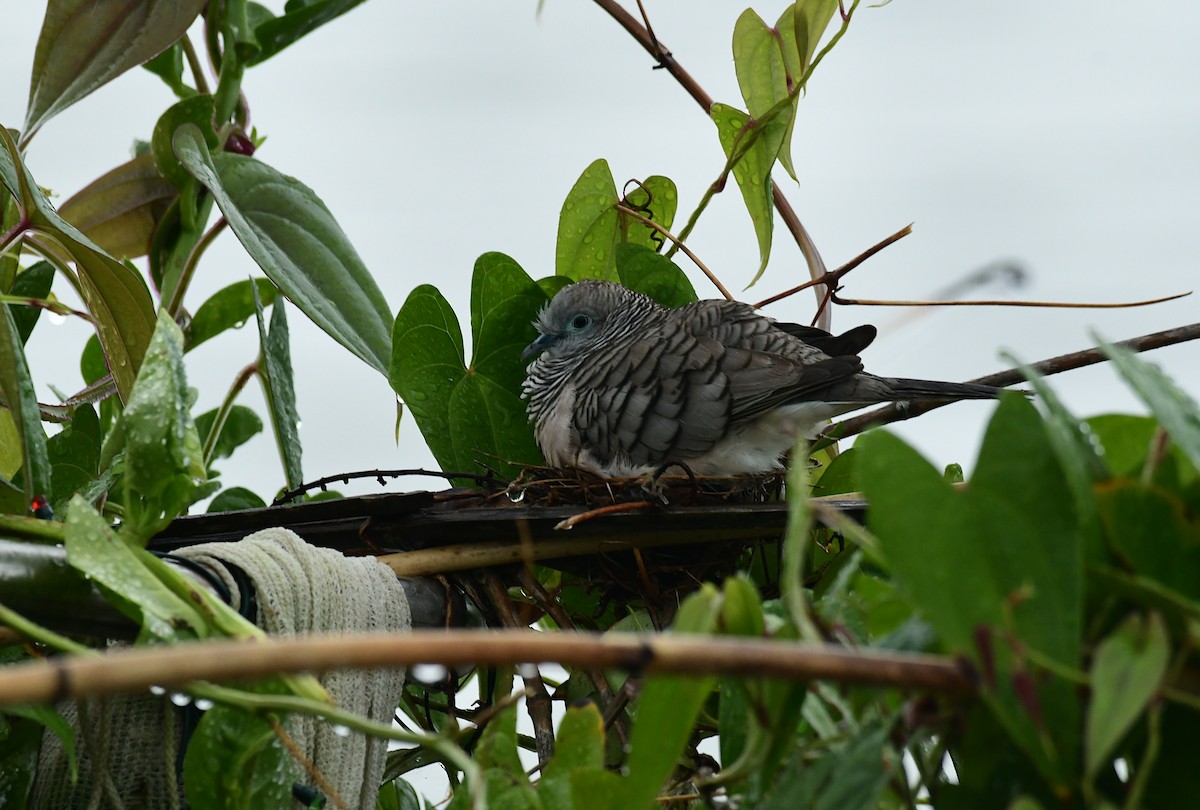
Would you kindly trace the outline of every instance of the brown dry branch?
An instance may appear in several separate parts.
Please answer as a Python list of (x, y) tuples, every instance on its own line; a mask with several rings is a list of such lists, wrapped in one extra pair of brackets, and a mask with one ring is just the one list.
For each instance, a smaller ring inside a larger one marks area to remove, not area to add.
[[(616, 0), (593, 0), (632, 36), (657, 61), (658, 67), (665, 68), (708, 115), (714, 100), (683, 67), (649, 29), (648, 18), (645, 26), (627, 12)], [(808, 266), (810, 277), (816, 281), (825, 276), (825, 265), (812, 239), (778, 185), (772, 184), (773, 204), (801, 251)], [(822, 313), (822, 321), (816, 325), (829, 329), (828, 312), (826, 308)], [(815, 293), (819, 305), (824, 299), (825, 293), (819, 290)]]
[(965, 664), (949, 657), (847, 649), (836, 645), (706, 636), (616, 636), (591, 633), (541, 633), (525, 630), (463, 630), (303, 637), (252, 642), (220, 641), (187, 642), (166, 646), (136, 646), (88, 656), (64, 655), (0, 668), (0, 707), (146, 691), (153, 685), (184, 691), (191, 682), (262, 678), (279, 673), (320, 672), (340, 669), (411, 666), (421, 663), (491, 666), (554, 661), (567, 666), (621, 669), (637, 674), (729, 675), (811, 680), (964, 693), (974, 691), (974, 678)]
[[(528, 662), (520, 662), (524, 664), (520, 669), (519, 674), (525, 686), (527, 711), (534, 729), (534, 736), (539, 765), (544, 767), (554, 754), (554, 738), (551, 699), (535, 663), (530, 670)], [(519, 629), (527, 625), (516, 614), (513, 604), (499, 575), (492, 571), (486, 576), (486, 590), (505, 627)]]
[(1189, 296), (1193, 293), (1189, 291), (1158, 298), (1132, 302), (1100, 303), (1076, 302), (1050, 302), (1001, 299), (995, 300), (947, 300), (925, 301), (855, 299), (843, 298), (833, 292), (831, 299), (833, 303), (841, 305), (907, 307), (980, 306), (1030, 307), (1039, 308), (1110, 309), (1141, 307), (1170, 301)]
[(828, 290), (828, 300), (833, 300), (841, 278), (870, 258), (892, 244), (913, 232), (911, 223), (867, 249), (836, 269), (790, 289), (769, 297), (752, 305), (757, 309), (788, 297), (807, 288), (823, 283)]
[[(892, 404), (837, 423), (826, 430), (824, 436), (840, 439), (855, 435), (869, 428), (911, 418), (951, 403), (950, 402), (927, 401), (905, 405)], [(1115, 344), (1139, 353), (1185, 342), (1200, 338), (1200, 322), (1121, 341)], [(1044, 377), (1104, 362), (1108, 357), (1097, 347), (1047, 359), (1031, 364), (1032, 369)], [(1003, 371), (970, 380), (969, 382), (1003, 387), (1025, 381), (1025, 376), (1018, 368)]]

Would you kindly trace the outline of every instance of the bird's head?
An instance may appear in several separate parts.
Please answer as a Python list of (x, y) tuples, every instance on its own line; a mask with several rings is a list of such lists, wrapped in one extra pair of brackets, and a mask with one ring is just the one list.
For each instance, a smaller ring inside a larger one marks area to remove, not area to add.
[(595, 280), (585, 280), (564, 287), (541, 311), (533, 324), (540, 336), (523, 351), (523, 358), (528, 359), (546, 352), (552, 357), (568, 356), (593, 346), (612, 330), (605, 327), (630, 308), (636, 309), (650, 300), (615, 283)]

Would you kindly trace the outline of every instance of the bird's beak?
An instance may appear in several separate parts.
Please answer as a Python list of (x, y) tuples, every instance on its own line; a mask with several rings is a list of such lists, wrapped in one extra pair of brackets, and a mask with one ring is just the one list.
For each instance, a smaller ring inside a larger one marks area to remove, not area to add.
[(543, 333), (525, 348), (522, 354), (522, 359), (527, 360), (541, 353), (552, 346), (557, 341), (557, 336)]

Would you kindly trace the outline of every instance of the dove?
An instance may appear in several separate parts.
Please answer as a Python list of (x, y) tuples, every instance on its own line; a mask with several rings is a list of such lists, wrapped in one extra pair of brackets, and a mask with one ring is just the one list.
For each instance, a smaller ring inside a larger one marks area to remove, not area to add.
[(876, 403), (995, 398), (1001, 389), (982, 385), (882, 377), (864, 372), (859, 355), (877, 336), (874, 326), (859, 326), (837, 337), (817, 328), (773, 320), (747, 304), (723, 299), (697, 301), (672, 310), (613, 281), (583, 280), (564, 287), (541, 311), (533, 324), (540, 335), (525, 349), (524, 358), (531, 358), (522, 392), (538, 445), (549, 465), (558, 468), (576, 467), (606, 477), (645, 476), (670, 463), (682, 463), (697, 475), (722, 476), (765, 473), (783, 468), (782, 458), (802, 433), (810, 438), (826, 419)]

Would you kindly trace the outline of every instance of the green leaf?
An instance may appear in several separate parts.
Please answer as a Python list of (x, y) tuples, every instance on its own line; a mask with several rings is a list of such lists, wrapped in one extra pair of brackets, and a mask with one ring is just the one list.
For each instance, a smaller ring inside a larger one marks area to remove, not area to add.
[[(716, 684), (715, 677), (689, 677), (659, 675), (647, 679), (637, 703), (637, 714), (631, 731), (629, 756), (627, 763), (629, 774), (624, 781), (624, 807), (637, 808), (650, 806), (672, 771), (691, 734), (697, 714)], [(722, 605), (722, 596), (710, 585), (706, 585), (686, 599), (680, 608), (672, 628), (672, 633), (710, 633), (715, 629)]]
[(250, 287), (255, 287), (264, 307), (269, 306), (275, 301), (278, 290), (267, 278), (241, 280), (226, 287), (209, 297), (196, 311), (186, 329), (186, 350), (191, 351), (206, 341), (230, 329), (240, 328), (255, 315), (254, 295)]
[(836, 455), (824, 469), (814, 485), (813, 490), (813, 496), (825, 496), (855, 492), (857, 488), (856, 469), (857, 450), (852, 447)]
[(200, 130), (209, 149), (216, 149), (220, 143), (214, 127), (215, 106), (213, 97), (207, 93), (183, 99), (168, 108), (156, 121), (151, 138), (151, 151), (154, 162), (162, 176), (166, 178), (178, 189), (184, 189), (193, 177), (176, 156), (173, 141), (176, 131), (186, 124), (192, 124)]
[(935, 469), (894, 436), (874, 432), (859, 439), (857, 465), (862, 488), (871, 506), (869, 527), (881, 541), (893, 573), (936, 631), (948, 653), (968, 655), (981, 670), (982, 694), (1004, 726), (1054, 785), (1070, 784), (1077, 762), (1079, 703), (1074, 686), (1056, 679), (1032, 683), (1019, 647), (1006, 640), (1011, 636), (1067, 668), (1078, 669), (1081, 653), (1082, 617), (1082, 533), (1074, 512), (1069, 485), (1036, 411), (1022, 396), (1004, 396), (988, 428), (971, 486), (957, 493)]
[(1060, 400), (1044, 378), (1031, 367), (1006, 354), (1001, 355), (1006, 359), (1018, 366), (1036, 393), (1038, 402), (1047, 415), (1045, 422), (1049, 441), (1067, 478), (1080, 522), (1089, 560), (1102, 560), (1104, 555), (1093, 489), (1094, 485), (1110, 478), (1112, 474), (1104, 460), (1102, 449), (1097, 445), (1085, 423), (1075, 417)]
[(381, 788), (375, 804), (375, 810), (422, 810), (423, 805), (419, 796), (411, 784), (400, 777), (387, 783)]
[(774, 224), (773, 187), (770, 175), (771, 169), (780, 151), (787, 127), (775, 125), (778, 117), (765, 126), (752, 121), (747, 114), (725, 104), (714, 104), (710, 109), (710, 116), (717, 127), (719, 139), (727, 157), (734, 163), (732, 170), (755, 228), (760, 254), (760, 264), (749, 286), (753, 285), (762, 275), (769, 259)]
[[(233, 405), (228, 414), (209, 460), (230, 457), (235, 450), (263, 430), (262, 420), (252, 409), (239, 405)], [(213, 409), (196, 417), (195, 422), (202, 444), (207, 442), (218, 409)]]
[(634, 244), (621, 244), (616, 247), (616, 266), (621, 284), (651, 297), (664, 307), (676, 308), (697, 300), (695, 290), (682, 270), (670, 260), (649, 248)]
[(206, 474), (199, 437), (189, 411), (190, 400), (183, 360), (183, 334), (173, 320), (163, 311), (140, 372), (122, 417), (125, 435), (126, 529), (144, 541), (156, 534), (196, 500), (213, 491), (215, 484), (205, 485)]
[(96, 321), (97, 332), (108, 364), (123, 401), (128, 397), (155, 325), (154, 308), (146, 285), (138, 274), (109, 256), (56, 212), (21, 161), (16, 145), (5, 128), (0, 126), (0, 137), (5, 147), (0, 153), (0, 180), (23, 205), (32, 227), (49, 233), (75, 259), (79, 273), (79, 291), (88, 310)]
[(260, 808), (293, 806), (291, 785), (304, 779), (303, 771), (283, 746), (266, 720), (238, 709), (218, 706), (204, 713), (191, 739), (184, 759), (183, 776), (186, 799), (192, 810), (253, 810)]
[(1169, 640), (1162, 616), (1152, 613), (1145, 617), (1138, 614), (1131, 615), (1098, 645), (1091, 666), (1091, 700), (1087, 708), (1085, 741), (1086, 775), (1093, 779), (1100, 768), (1111, 762), (1112, 751), (1133, 725), (1157, 692), (1167, 671), (1170, 655)]
[(155, 637), (166, 640), (207, 636), (206, 624), (198, 612), (174, 593), (146, 568), (136, 550), (115, 534), (95, 510), (79, 496), (75, 496), (67, 506), (65, 524), (65, 545), (70, 565), (108, 592), (113, 605)]
[(298, 487), (303, 483), (302, 450), (299, 434), (299, 418), (294, 388), (290, 351), (290, 341), (283, 301), (277, 299), (273, 306), (269, 333), (266, 326), (263, 309), (256, 287), (252, 287), (261, 347), (260, 377), (263, 381), (265, 397), (267, 401), (276, 443), (281, 455), (288, 490)]
[(176, 42), (157, 56), (144, 63), (142, 67), (162, 79), (171, 89), (177, 97), (182, 99), (195, 95), (197, 91), (185, 83), (183, 79), (184, 62), (183, 49), (180, 42)]
[(75, 493), (84, 491), (98, 476), (102, 434), (98, 416), (89, 405), (81, 405), (75, 408), (71, 423), (47, 441), (48, 456), (52, 467), (52, 488), (50, 500), (56, 512), (60, 512)]
[(174, 133), (174, 150), (187, 169), (211, 191), (226, 220), (253, 259), (288, 298), (319, 327), (369, 365), (386, 374), (390, 355), (391, 311), (380, 290), (329, 210), (307, 186), (252, 158), (229, 153), (211, 155), (199, 129), (186, 124)]
[(87, 0), (49, 0), (34, 58), (24, 134), (26, 141), (48, 119), (122, 73), (151, 59), (182, 37), (205, 4), (204, 0), (139, 0), (118, 4), (96, 4)]
[(619, 240), (618, 212), (615, 207), (618, 197), (610, 169), (605, 159), (598, 159), (586, 169), (569, 192), (561, 210), (558, 227), (555, 268), (557, 275), (566, 276), (575, 281), (586, 279), (618, 280), (615, 265), (615, 250)]
[[(665, 176), (654, 175), (649, 177), (638, 186), (628, 191), (625, 197), (626, 204), (663, 228), (669, 231), (673, 223), (678, 203), (678, 193), (675, 183)], [(656, 230), (622, 212), (618, 212), (620, 237), (623, 242), (640, 245), (655, 251), (659, 250), (664, 246), (666, 238)]]
[(536, 335), (530, 323), (547, 300), (540, 287), (510, 257), (490, 252), (477, 260), (473, 276), (471, 303), (474, 356), (469, 368), (464, 365), (463, 338), (453, 310), (434, 286), (422, 285), (412, 291), (396, 318), (390, 379), (393, 389), (402, 397), (443, 471), (471, 472), (481, 460), (505, 474), (515, 474), (521, 466), (541, 462), (519, 393), (524, 375), (523, 349)]
[(4, 767), (0, 768), (0, 807), (11, 807), (23, 810), (27, 807), (27, 799), (34, 777), (37, 774), (43, 727), (37, 723), (20, 716), (20, 712), (8, 707), (0, 717), (0, 761)]
[[(12, 295), (36, 299), (48, 299), (56, 273), (50, 262), (40, 261), (18, 273), (10, 290)], [(42, 308), (33, 306), (10, 308), (22, 344), (26, 343), (40, 317)]]
[[(5, 713), (31, 721), (37, 731), (37, 743), (34, 747), (34, 766), (31, 770), (31, 775), (36, 772), (36, 753), (41, 741), (41, 728), (48, 729), (59, 739), (68, 762), (71, 778), (77, 778), (78, 770), (75, 735), (70, 723), (56, 710), (52, 706), (34, 705), (6, 707)], [(7, 757), (8, 751), (0, 751), (0, 762), (8, 763), (11, 768), (12, 760)], [(0, 787), (0, 806), (7, 806), (5, 799), (6, 794), (4, 787)], [(15, 802), (15, 806), (23, 806), (23, 796), (21, 802)], [(5, 778), (0, 775), (0, 784), (4, 784)]]
[(263, 62), (321, 26), (361, 4), (365, 0), (309, 0), (299, 3), (288, 3), (284, 14), (266, 19), (254, 27), (254, 37), (259, 47), (257, 51), (248, 61), (249, 66)]
[(52, 472), (33, 383), (21, 340), (9, 306), (3, 306), (3, 315), (0, 319), (0, 390), (19, 430), (22, 451), (26, 502), (30, 502), (36, 495), (49, 497), (52, 490)]
[(1180, 388), (1155, 365), (1139, 358), (1135, 353), (1124, 347), (1107, 343), (1093, 335), (1118, 372), (1134, 390), (1194, 465), (1200, 467), (1200, 405)]
[(1130, 569), (1193, 600), (1200, 599), (1200, 527), (1188, 515), (1184, 504), (1175, 496), (1156, 487), (1146, 486), (1132, 480), (1120, 480), (1098, 491), (1097, 498), (1100, 515), (1109, 545), (1116, 556)]
[(605, 733), (603, 719), (595, 703), (588, 702), (582, 706), (569, 706), (559, 726), (555, 741), (555, 753), (544, 769), (537, 787), (537, 794), (544, 808), (559, 810), (570, 810), (574, 806), (571, 794), (571, 782), (575, 774), (586, 772), (603, 772), (604, 765)]
[[(797, 51), (801, 61), (799, 75), (808, 70), (820, 40), (838, 8), (839, 4), (838, 0), (804, 0), (795, 4), (793, 35)], [(780, 18), (780, 27), (785, 22), (786, 16)]]
[(796, 751), (767, 800), (759, 806), (759, 810), (791, 810), (795, 808), (812, 808), (822, 810), (867, 810), (875, 807), (884, 788), (897, 769), (897, 759), (887, 754), (887, 728), (874, 723), (865, 728), (842, 749), (827, 753), (815, 761), (803, 750)]
[[(774, 105), (787, 98), (794, 84), (801, 77), (797, 70), (799, 61), (794, 41), (788, 42), (782, 35), (792, 21), (794, 13), (792, 5), (781, 18), (778, 30), (771, 28), (751, 9), (744, 11), (735, 24), (733, 39), (733, 54), (738, 83), (750, 117), (757, 119), (765, 115)], [(787, 110), (777, 115), (769, 126), (782, 128), (783, 134), (778, 157), (789, 174), (796, 179), (790, 156), (791, 136), (796, 115), (797, 99), (793, 98)]]
[(249, 509), (263, 508), (267, 505), (264, 500), (250, 490), (242, 487), (233, 487), (222, 491), (211, 501), (206, 511), (210, 513), (243, 511)]
[(486, 787), (475, 784), (468, 785), (468, 791), (459, 791), (450, 807), (471, 807), (466, 800), (470, 792), (485, 788), (489, 805), (507, 810), (517, 810), (521, 808), (540, 808), (540, 804), (520, 762), (517, 749), (516, 713), (517, 708), (514, 704), (489, 720), (482, 733), (479, 743), (474, 752), (474, 759), (483, 770)]
[(176, 188), (158, 172), (152, 153), (146, 152), (100, 177), (61, 205), (60, 214), (78, 228), (90, 239), (111, 255), (121, 259), (130, 259), (147, 255), (152, 237), (160, 219), (171, 199), (177, 195)]

